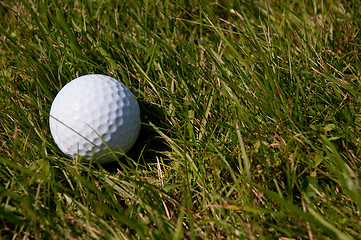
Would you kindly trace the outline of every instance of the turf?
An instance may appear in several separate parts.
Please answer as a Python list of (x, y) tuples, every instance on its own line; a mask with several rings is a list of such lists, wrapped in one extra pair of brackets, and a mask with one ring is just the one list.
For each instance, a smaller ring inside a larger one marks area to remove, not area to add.
[[(26, 0), (19, 1), (3, 0), (0, 4), (0, 200), (0, 235), (2, 239), (361, 239), (361, 159), (361, 105), (360, 52), (361, 2), (357, 0), (343, 1), (312, 1), (304, 0), (284, 1), (238, 1), (140, 0), (136, 1)], [(142, 113), (142, 129), (138, 142), (125, 158), (110, 165), (89, 164), (81, 158), (72, 159), (62, 154), (52, 139), (48, 125), (49, 111), (53, 99), (62, 86), (76, 77), (92, 73), (106, 74), (124, 82), (137, 97)]]

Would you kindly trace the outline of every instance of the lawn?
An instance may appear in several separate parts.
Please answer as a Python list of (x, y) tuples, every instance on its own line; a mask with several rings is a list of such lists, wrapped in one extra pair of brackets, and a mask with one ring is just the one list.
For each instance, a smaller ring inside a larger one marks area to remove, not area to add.
[[(0, 0), (0, 239), (281, 239), (361, 239), (361, 56), (361, 2), (357, 0), (341, 1), (282, 0), (278, 1), (176, 0), (93, 0), (89, 1), (77, 0)], [(117, 79), (129, 87), (136, 97), (141, 108), (142, 124), (141, 133), (134, 147), (119, 161), (105, 165), (87, 161), (79, 157), (73, 159), (63, 154), (52, 139), (49, 127), (49, 112), (51, 104), (58, 91), (73, 78), (92, 73), (104, 74)]]

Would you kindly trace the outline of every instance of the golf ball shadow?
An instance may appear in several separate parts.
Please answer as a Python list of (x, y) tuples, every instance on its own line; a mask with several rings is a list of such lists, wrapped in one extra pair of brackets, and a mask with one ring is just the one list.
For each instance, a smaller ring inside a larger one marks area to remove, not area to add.
[[(154, 104), (148, 102), (143, 100), (138, 101), (142, 115), (141, 118), (142, 126), (140, 130), (139, 136), (132, 149), (132, 150), (127, 153), (127, 156), (134, 161), (143, 166), (147, 164), (151, 164), (156, 162), (156, 158), (161, 152), (170, 151), (169, 147), (159, 138), (159, 135), (149, 123), (150, 122), (154, 124), (161, 129), (166, 127), (165, 121), (166, 119), (163, 109), (160, 108)], [(118, 162), (114, 161), (101, 166), (108, 171), (112, 172), (117, 170), (119, 166)], [(131, 164), (126, 161), (122, 161), (122, 164), (125, 164), (130, 167)]]

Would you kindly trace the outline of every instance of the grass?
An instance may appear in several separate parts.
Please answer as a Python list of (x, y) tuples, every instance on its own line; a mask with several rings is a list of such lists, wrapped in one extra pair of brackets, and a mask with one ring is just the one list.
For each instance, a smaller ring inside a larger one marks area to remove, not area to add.
[[(361, 189), (360, 185), (361, 165), (361, 84), (360, 37), (361, 17), (359, 1), (247, 1), (189, 1), (185, 0), (137, 1), (24, 0), (16, 2), (5, 0), (0, 2), (0, 52), (0, 235), (2, 239), (361, 239)], [(136, 145), (121, 162), (108, 165), (88, 164), (80, 159), (71, 159), (63, 155), (52, 140), (48, 125), (49, 109), (56, 94), (70, 79), (90, 73), (101, 73), (120, 79), (136, 94), (142, 113), (142, 130)]]

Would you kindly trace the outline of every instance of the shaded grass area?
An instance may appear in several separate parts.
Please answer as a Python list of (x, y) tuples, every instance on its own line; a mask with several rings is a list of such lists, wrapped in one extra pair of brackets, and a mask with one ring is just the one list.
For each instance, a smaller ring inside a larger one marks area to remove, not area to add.
[[(282, 239), (358, 239), (361, 231), (360, 144), (360, 36), (360, 3), (356, 1), (319, 2), (307, 1), (286, 2), (248, 1), (76, 1), (25, 0), (18, 3), (3, 0), (0, 5), (1, 20), (0, 115), (0, 233), (4, 238), (47, 239), (109, 239)], [(72, 79), (89, 73), (102, 73), (118, 79), (125, 83), (137, 97), (142, 111), (142, 132), (133, 150), (120, 162), (104, 166), (90, 165), (80, 159), (69, 159), (58, 150), (50, 135), (48, 121), (50, 105), (57, 92)]]

